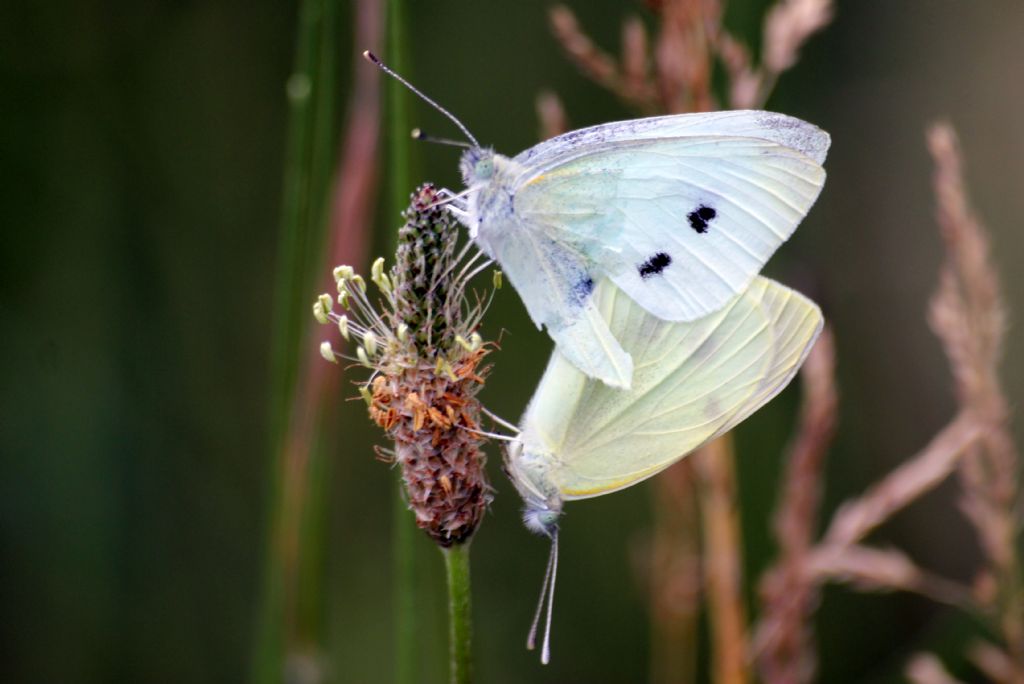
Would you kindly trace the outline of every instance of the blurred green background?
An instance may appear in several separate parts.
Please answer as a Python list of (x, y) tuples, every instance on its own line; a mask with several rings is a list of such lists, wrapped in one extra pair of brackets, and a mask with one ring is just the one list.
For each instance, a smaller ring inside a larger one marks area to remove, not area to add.
[[(5, 4), (0, 10), (0, 378), (0, 611), (4, 682), (231, 682), (248, 680), (260, 602), (271, 486), (268, 432), (271, 307), (278, 242), (286, 110), (284, 86), (293, 62), (297, 6), (274, 2), (60, 1)], [(925, 444), (955, 408), (945, 360), (925, 321), (925, 305), (935, 283), (942, 248), (934, 222), (923, 126), (939, 117), (949, 117), (961, 133), (973, 201), (991, 229), (1010, 307), (1024, 312), (1024, 243), (1019, 228), (1024, 212), (1024, 4), (1016, 0), (847, 0), (839, 3), (835, 22), (806, 46), (800, 64), (784, 76), (768, 106), (812, 121), (833, 134), (826, 189), (805, 223), (771, 263), (767, 273), (818, 298), (836, 331), (842, 399), (840, 433), (828, 465), (827, 512)], [(552, 666), (542, 669), (523, 647), (548, 548), (518, 523), (518, 500), (490, 449), (495, 503), (473, 545), (475, 648), (480, 682), (627, 682), (645, 678), (648, 618), (634, 558), (646, 541), (650, 485), (570, 506), (564, 523)], [(533, 100), (542, 87), (562, 95), (573, 127), (629, 116), (616, 100), (577, 74), (549, 33), (543, 2), (409, 1), (409, 47), (415, 83), (459, 115), (479, 139), (512, 154), (538, 140)], [(339, 444), (327, 483), (323, 661), (330, 682), (384, 682), (391, 678), (390, 535), (394, 471), (374, 460), (370, 445), (382, 441), (355, 404), (341, 408)], [(932, 645), (956, 659), (968, 620), (912, 596), (864, 596), (829, 589), (817, 619), (823, 682), (897, 681), (908, 653)], [(799, 392), (790, 389), (739, 429), (737, 439), (749, 581), (774, 555), (766, 521), (774, 504), (780, 454), (792, 425)], [(508, 331), (483, 399), (508, 420), (518, 418), (543, 367), (550, 341), (531, 326), (513, 291), (504, 289), (485, 322), (485, 337)], [(924, 565), (959, 578), (968, 578), (978, 552), (946, 486), (897, 518), (876, 540), (906, 549)], [(442, 566), (426, 537), (417, 533), (423, 682), (444, 681), (446, 649)], [(639, 1), (591, 0), (572, 3), (583, 25), (602, 46), (617, 52), (621, 19), (636, 14), (652, 19)], [(418, 150), (423, 178), (455, 188), (457, 151), (430, 146)], [(756, 44), (764, 0), (732, 0), (726, 24)], [(1024, 398), (1022, 331), (1011, 329), (1004, 375), (1014, 404)], [(350, 9), (344, 2), (339, 53), (343, 95), (361, 45), (351, 45)], [(438, 115), (415, 103), (413, 121), (439, 134), (449, 130)], [(381, 211), (376, 226), (379, 245), (400, 222)]]

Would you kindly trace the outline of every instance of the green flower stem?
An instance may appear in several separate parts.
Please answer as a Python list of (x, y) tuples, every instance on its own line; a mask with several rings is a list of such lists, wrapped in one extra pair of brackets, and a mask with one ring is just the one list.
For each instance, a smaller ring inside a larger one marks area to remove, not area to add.
[(452, 684), (467, 684), (472, 681), (471, 664), (471, 645), (472, 641), (469, 543), (442, 549), (445, 560), (449, 606), (449, 640), (450, 662), (450, 680)]

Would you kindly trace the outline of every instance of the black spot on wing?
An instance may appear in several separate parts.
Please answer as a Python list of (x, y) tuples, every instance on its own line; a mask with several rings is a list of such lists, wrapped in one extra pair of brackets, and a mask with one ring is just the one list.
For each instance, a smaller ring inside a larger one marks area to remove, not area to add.
[(709, 222), (717, 216), (717, 211), (712, 207), (705, 205), (700, 205), (699, 207), (688, 214), (687, 217), (691, 228), (700, 234), (707, 233)]
[(672, 259), (670, 255), (664, 252), (660, 252), (653, 255), (644, 262), (637, 266), (638, 272), (642, 279), (646, 279), (650, 277), (661, 273), (672, 263)]
[(570, 292), (570, 305), (581, 307), (586, 304), (595, 287), (593, 279), (588, 275), (584, 274), (573, 286)]

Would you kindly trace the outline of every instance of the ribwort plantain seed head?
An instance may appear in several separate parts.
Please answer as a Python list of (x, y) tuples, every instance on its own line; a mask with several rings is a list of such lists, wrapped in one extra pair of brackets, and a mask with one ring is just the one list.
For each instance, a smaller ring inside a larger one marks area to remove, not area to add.
[(477, 330), (486, 302), (468, 291), (468, 265), (458, 247), (458, 227), (443, 207), (434, 186), (426, 184), (413, 193), (399, 237), (394, 267), (388, 272), (382, 258), (372, 264), (370, 278), (380, 296), (372, 300), (364, 280), (351, 266), (339, 266), (333, 270), (344, 315), (333, 312), (331, 295), (321, 295), (312, 308), (317, 321), (336, 324), (343, 338), (355, 346), (355, 357), (342, 355), (326, 341), (320, 350), (329, 361), (344, 357), (372, 369), (371, 379), (357, 384), (372, 419), (395, 441), (394, 460), (400, 467), (407, 496), (418, 526), (444, 547), (467, 542), (480, 522), (491, 496), (484, 469), (483, 439), (479, 432), (481, 406), (477, 398), (490, 368), (481, 365), (490, 349)]

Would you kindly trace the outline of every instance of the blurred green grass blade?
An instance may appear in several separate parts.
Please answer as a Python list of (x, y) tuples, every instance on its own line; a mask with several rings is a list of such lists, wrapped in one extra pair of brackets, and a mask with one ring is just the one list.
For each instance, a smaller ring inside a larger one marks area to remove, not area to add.
[[(395, 682), (399, 684), (416, 684), (418, 671), (416, 582), (418, 562), (414, 535), (418, 534), (405, 501), (403, 488), (400, 480), (394, 491), (393, 520), (392, 531)], [(410, 92), (395, 79), (387, 79), (388, 143), (388, 216), (397, 226), (400, 213), (406, 208), (412, 191), (410, 101)], [(387, 21), (387, 41), (386, 60), (393, 69), (407, 77), (411, 78), (405, 0), (388, 0), (386, 13)], [(391, 230), (387, 236), (386, 253), (393, 253), (397, 245), (397, 231)]]
[(296, 64), (287, 86), (289, 114), (283, 193), (279, 259), (277, 266), (272, 337), (272, 357), (271, 436), (274, 449), (280, 446), (293, 397), (300, 358), (300, 349), (309, 314), (308, 300), (318, 276), (319, 256), (324, 243), (331, 175), (336, 151), (337, 127), (337, 97), (336, 38), (337, 0), (304, 0), (301, 6)]
[[(325, 462), (318, 396), (303, 402), (305, 410), (297, 406), (297, 387), (308, 329), (308, 300), (314, 291), (325, 241), (331, 182), (337, 148), (337, 117), (338, 0), (304, 0), (300, 6), (294, 70), (287, 84), (289, 115), (285, 160), (279, 256), (275, 286), (271, 358), (269, 444), (271, 451), (271, 505), (268, 518), (267, 554), (253, 665), (253, 681), (269, 684), (283, 681), (290, 653), (299, 644), (316, 644), (322, 622), (321, 572)], [(285, 439), (290, 430), (301, 439)]]
[[(387, 98), (388, 116), (389, 196), (389, 211), (392, 219), (397, 221), (399, 214), (408, 206), (414, 176), (413, 168), (410, 109), (411, 93), (395, 79), (388, 79)], [(409, 55), (410, 51), (409, 38), (406, 28), (406, 17), (405, 0), (387, 0), (387, 60), (391, 68), (407, 78), (412, 78)], [(389, 236), (388, 248), (395, 248), (397, 233), (392, 232)]]
[(416, 680), (417, 665), (416, 642), (417, 629), (415, 593), (416, 575), (415, 535), (419, 533), (415, 528), (404, 497), (403, 484), (398, 480), (394, 495), (392, 540), (394, 564), (393, 591), (395, 630), (395, 680), (397, 684), (414, 684)]

